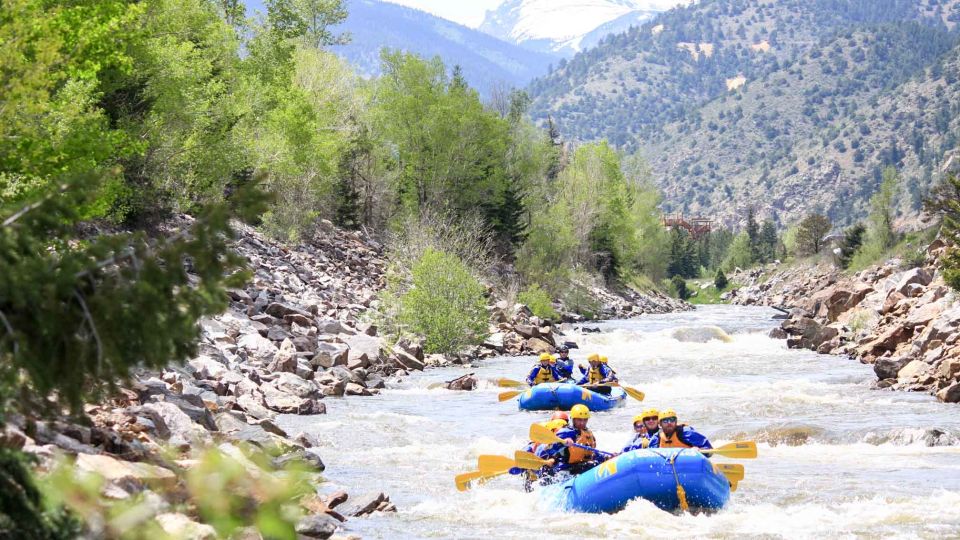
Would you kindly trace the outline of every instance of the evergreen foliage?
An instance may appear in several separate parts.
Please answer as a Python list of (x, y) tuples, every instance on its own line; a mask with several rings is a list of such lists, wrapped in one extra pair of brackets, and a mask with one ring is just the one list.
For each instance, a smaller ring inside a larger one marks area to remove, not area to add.
[(941, 221), (940, 233), (948, 245), (946, 252), (940, 259), (943, 269), (944, 281), (955, 290), (960, 290), (960, 177), (954, 174), (949, 176), (933, 190), (930, 197), (924, 201), (926, 211), (939, 217)]
[(798, 254), (804, 256), (818, 254), (824, 246), (823, 239), (830, 231), (832, 226), (830, 221), (826, 216), (816, 213), (811, 213), (799, 223), (796, 235), (796, 249)]
[(681, 275), (675, 275), (671, 278), (670, 282), (676, 296), (678, 298), (682, 300), (687, 300), (690, 296), (690, 292), (687, 287), (686, 281)]
[(80, 524), (73, 518), (61, 510), (50, 511), (45, 510), (41, 495), (32, 478), (28, 467), (27, 458), (19, 453), (5, 448), (0, 448), (0, 537), (15, 540), (68, 540), (78, 537), (81, 532)]
[(862, 223), (858, 223), (848, 228), (844, 231), (843, 242), (840, 248), (840, 263), (842, 268), (849, 268), (855, 253), (859, 250), (862, 245), (866, 229)]
[(725, 289), (729, 283), (727, 278), (722, 269), (718, 268), (716, 272), (714, 280), (714, 284), (717, 289), (721, 291)]

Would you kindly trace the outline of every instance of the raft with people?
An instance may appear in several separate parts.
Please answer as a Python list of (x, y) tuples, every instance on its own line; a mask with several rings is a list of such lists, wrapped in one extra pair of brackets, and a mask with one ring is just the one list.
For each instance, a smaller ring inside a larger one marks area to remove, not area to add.
[[(562, 483), (543, 490), (544, 497), (557, 496), (555, 489), (560, 491), (559, 505), (566, 510), (609, 513), (620, 511), (633, 499), (646, 499), (665, 511), (685, 510), (696, 511), (709, 511), (721, 509), (729, 499), (732, 485), (727, 478), (708, 458), (695, 449), (668, 448), (660, 449), (646, 449), (630, 450)], [(683, 494), (683, 502), (678, 492)]]
[(465, 490), (473, 482), (483, 482), (502, 474), (522, 475), (525, 491), (533, 491), (534, 485), (539, 485), (541, 496), (563, 510), (599, 513), (612, 513), (623, 509), (631, 500), (644, 499), (667, 511), (710, 512), (721, 509), (744, 476), (744, 468), (740, 464), (712, 463), (708, 456), (715, 455), (751, 460), (757, 456), (756, 442), (740, 441), (714, 448), (708, 439), (689, 425), (680, 423), (675, 410), (648, 408), (633, 418), (634, 436), (620, 452), (612, 453), (597, 449), (597, 440), (587, 425), (592, 412), (584, 405), (580, 404), (571, 408), (571, 413), (557, 412), (547, 421), (530, 425), (530, 443), (512, 456), (479, 455), (477, 471), (458, 475), (455, 480), (458, 490)]
[(592, 411), (605, 411), (624, 405), (627, 395), (623, 388), (616, 386), (600, 386), (584, 387), (571, 383), (542, 383), (525, 390), (519, 397), (519, 409), (528, 411), (549, 410), (569, 410), (576, 405), (581, 404), (586, 406)]

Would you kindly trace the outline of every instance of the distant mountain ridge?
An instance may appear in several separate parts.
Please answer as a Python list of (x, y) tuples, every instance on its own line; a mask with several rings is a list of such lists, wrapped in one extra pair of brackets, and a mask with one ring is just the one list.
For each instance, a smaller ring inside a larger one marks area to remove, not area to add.
[[(428, 58), (439, 56), (449, 70), (459, 64), (468, 83), (486, 96), (495, 87), (524, 87), (534, 78), (546, 73), (551, 64), (561, 59), (559, 55), (529, 50), (422, 11), (378, 0), (346, 0), (345, 5), (348, 12), (347, 21), (333, 29), (338, 32), (348, 32), (351, 38), (349, 44), (332, 47), (332, 51), (349, 61), (364, 76), (378, 75), (380, 68), (380, 52), (384, 47), (403, 50)], [(262, 0), (245, 0), (250, 15), (256, 10), (264, 11)]]
[(632, 25), (637, 25), (651, 18), (668, 6), (678, 3), (674, 0), (507, 0), (495, 9), (488, 11), (483, 22), (477, 29), (504, 40), (517, 44), (528, 49), (568, 56), (597, 43), (606, 34), (623, 32)]
[[(710, 214), (734, 224), (749, 203), (784, 225), (813, 210), (825, 211), (840, 224), (864, 215), (866, 201), (876, 188), (879, 171), (885, 165), (898, 166), (905, 179), (902, 212), (913, 212), (957, 141), (956, 117), (960, 112), (952, 76), (960, 8), (959, 0), (704, 0), (695, 5), (675, 8), (623, 34), (606, 36), (597, 47), (578, 54), (531, 84), (532, 116), (540, 122), (552, 116), (564, 136), (575, 141), (606, 139), (628, 152), (640, 150), (649, 158), (655, 178), (666, 194), (665, 209)], [(908, 89), (919, 96), (899, 95)]]

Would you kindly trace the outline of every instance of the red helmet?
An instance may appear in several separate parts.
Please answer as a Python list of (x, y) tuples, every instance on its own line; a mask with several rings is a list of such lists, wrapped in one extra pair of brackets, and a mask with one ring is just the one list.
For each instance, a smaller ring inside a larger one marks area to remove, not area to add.
[(560, 419), (560, 420), (569, 421), (569, 417), (567, 413), (562, 411), (557, 411), (551, 416), (551, 420), (555, 420)]

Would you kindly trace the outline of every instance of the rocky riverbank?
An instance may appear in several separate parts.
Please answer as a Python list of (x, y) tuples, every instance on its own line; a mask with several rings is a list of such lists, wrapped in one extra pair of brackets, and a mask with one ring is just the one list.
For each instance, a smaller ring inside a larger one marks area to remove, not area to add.
[(944, 284), (937, 261), (944, 248), (940, 241), (928, 246), (926, 261), (921, 267), (905, 268), (902, 260), (894, 259), (852, 275), (846, 275), (829, 264), (804, 265), (783, 269), (773, 265), (736, 274), (730, 279), (745, 285), (731, 293), (730, 300), (733, 304), (783, 307), (789, 310), (789, 317), (770, 335), (786, 339), (790, 348), (805, 348), (828, 354), (846, 355), (872, 365), (878, 378), (877, 388), (930, 392), (943, 402), (960, 403), (960, 306), (956, 292)]
[[(429, 367), (471, 362), (479, 358), (503, 354), (520, 355), (551, 351), (565, 339), (559, 325), (534, 317), (526, 306), (499, 301), (490, 306), (490, 335), (483, 344), (457, 355), (425, 355), (421, 345), (406, 339), (391, 345), (381, 338), (369, 314), (377, 305), (377, 294), (383, 287), (387, 263), (381, 244), (363, 234), (339, 230), (321, 221), (314, 236), (294, 248), (265, 238), (252, 228), (240, 225), (236, 248), (249, 262), (254, 277), (245, 288), (231, 291), (228, 311), (202, 321), (199, 354), (181, 366), (172, 366), (159, 372), (140, 372), (105, 402), (87, 405), (81, 418), (50, 420), (20, 415), (10, 417), (0, 433), (0, 444), (38, 456), (41, 470), (51, 468), (57, 455), (75, 456), (77, 469), (102, 475), (107, 481), (101, 493), (116, 501), (148, 496), (160, 517), (155, 519), (167, 533), (179, 538), (214, 538), (213, 528), (178, 510), (181, 506), (156, 485), (182, 485), (200, 450), (212, 447), (253, 468), (245, 452), (261, 453), (278, 470), (295, 460), (316, 473), (325, 471), (318, 440), (302, 433), (288, 434), (274, 422), (277, 414), (317, 415), (326, 413), (325, 399), (377, 394), (389, 379)], [(308, 514), (297, 529), (303, 537), (326, 538), (349, 528), (348, 518), (395, 509), (386, 493), (351, 496), (341, 492), (318, 494), (301, 502)], [(657, 293), (649, 295), (594, 289), (605, 317), (627, 317), (690, 308), (687, 304)], [(567, 324), (581, 322), (583, 317), (566, 312)], [(461, 381), (451, 387), (470, 389)]]

